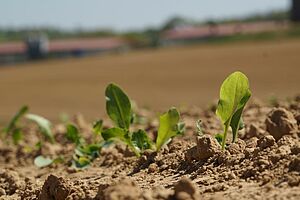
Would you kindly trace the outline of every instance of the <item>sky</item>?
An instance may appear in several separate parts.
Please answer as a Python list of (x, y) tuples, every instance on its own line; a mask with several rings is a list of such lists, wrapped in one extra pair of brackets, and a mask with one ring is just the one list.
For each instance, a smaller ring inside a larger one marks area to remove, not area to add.
[(68, 30), (80, 28), (86, 29), (109, 28), (120, 31), (125, 31), (131, 29), (142, 29), (146, 27), (154, 27), (161, 26), (165, 21), (173, 16), (181, 16), (201, 21), (208, 19), (224, 18), (239, 16), (243, 16), (255, 13), (261, 13), (272, 10), (284, 9), (288, 9), (290, 5), (290, 0), (207, 0), (128, 0), (1, 0), (0, 5), (0, 27), (24, 27), (29, 26), (33, 27), (44, 26), (51, 26)]

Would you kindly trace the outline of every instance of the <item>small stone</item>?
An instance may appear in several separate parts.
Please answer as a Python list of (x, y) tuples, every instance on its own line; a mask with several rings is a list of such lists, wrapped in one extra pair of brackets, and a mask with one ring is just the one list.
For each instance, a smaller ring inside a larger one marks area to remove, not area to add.
[(261, 148), (259, 149), (264, 149), (268, 147), (273, 146), (275, 144), (275, 140), (273, 136), (272, 135), (269, 135), (265, 136), (259, 139), (258, 142), (258, 146)]
[(268, 166), (270, 164), (268, 160), (264, 159), (259, 159), (258, 162), (259, 165), (263, 165)]
[(0, 189), (0, 196), (2, 196), (6, 195), (6, 193), (5, 189), (1, 188)]
[(295, 145), (291, 148), (292, 155), (293, 153), (295, 155), (300, 154), (300, 144), (297, 144)]
[(152, 179), (150, 181), (151, 184), (155, 183), (155, 181), (156, 180)]
[(289, 186), (294, 187), (299, 186), (300, 184), (300, 178), (297, 176), (288, 176), (288, 182)]
[(153, 163), (149, 165), (148, 169), (148, 173), (153, 173), (158, 171), (158, 167), (156, 163)]
[(295, 171), (300, 172), (300, 158), (296, 158), (290, 162), (289, 166), (289, 170), (291, 171)]
[(236, 178), (236, 175), (232, 172), (228, 174), (228, 178), (231, 180)]
[(73, 167), (69, 167), (65, 170), (69, 173), (74, 173), (78, 171)]
[(250, 139), (246, 141), (246, 148), (255, 148), (257, 145), (258, 138), (257, 137), (254, 137), (250, 138)]
[(246, 158), (250, 158), (253, 154), (253, 153), (255, 150), (255, 148), (246, 148), (244, 152)]

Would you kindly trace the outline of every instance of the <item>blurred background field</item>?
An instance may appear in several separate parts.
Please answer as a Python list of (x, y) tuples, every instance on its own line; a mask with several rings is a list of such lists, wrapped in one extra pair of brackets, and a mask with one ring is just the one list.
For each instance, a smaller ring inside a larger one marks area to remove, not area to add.
[[(279, 8), (266, 8), (262, 13), (251, 12), (237, 16), (193, 19), (185, 17), (174, 16), (155, 26), (140, 26), (144, 28), (102, 28), (97, 26), (78, 29), (47, 26), (46, 22), (32, 25), (28, 24), (9, 26), (5, 20), (0, 21), (0, 89), (1, 93), (0, 108), (0, 122), (5, 122), (24, 104), (29, 105), (32, 112), (42, 115), (52, 120), (57, 120), (60, 113), (74, 114), (80, 112), (89, 119), (93, 119), (103, 116), (105, 112), (104, 89), (108, 83), (113, 82), (119, 84), (138, 105), (152, 108), (158, 111), (174, 106), (194, 105), (208, 107), (218, 98), (219, 87), (225, 76), (234, 71), (239, 70), (247, 74), (250, 80), (253, 97), (267, 100), (273, 97), (282, 98), (291, 97), (300, 92), (299, 87), (300, 62), (299, 55), (300, 50), (299, 1), (280, 1), (286, 3), (278, 4)], [(99, 16), (99, 21), (106, 20)], [(14, 22), (19, 22), (17, 16)]]

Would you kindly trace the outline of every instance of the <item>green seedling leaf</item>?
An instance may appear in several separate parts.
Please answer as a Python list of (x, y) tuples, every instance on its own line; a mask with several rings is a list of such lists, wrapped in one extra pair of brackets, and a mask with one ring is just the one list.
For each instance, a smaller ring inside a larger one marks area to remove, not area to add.
[(29, 109), (28, 106), (23, 106), (14, 116), (11, 120), (7, 127), (6, 127), (5, 131), (7, 134), (11, 132), (16, 126), (16, 125), (21, 117), (28, 112)]
[(136, 116), (137, 117), (135, 113), (132, 112), (131, 115), (130, 124), (134, 124), (136, 120)]
[(48, 166), (52, 164), (53, 163), (53, 159), (47, 158), (49, 157), (45, 157), (41, 155), (39, 156), (37, 156), (34, 160), (34, 164), (38, 167), (40, 168)]
[(129, 99), (125, 93), (123, 92), (121, 88), (114, 84), (109, 84), (106, 89), (105, 93), (106, 99), (106, 107), (107, 113), (111, 119), (118, 127), (128, 130), (131, 122), (132, 117), (131, 104)]
[(71, 141), (72, 142), (77, 145), (80, 144), (81, 140), (81, 137), (79, 132), (76, 126), (72, 125), (73, 124), (69, 124), (66, 126), (67, 130), (66, 135), (67, 139)]
[[(171, 138), (177, 135), (181, 134), (179, 128), (180, 128), (178, 125), (180, 119), (180, 115), (176, 108), (172, 108), (167, 112), (160, 116), (160, 123), (158, 131), (158, 135), (156, 141), (156, 145), (157, 151), (159, 151), (163, 145), (170, 141)], [(183, 126), (181, 125), (180, 125), (181, 127)]]
[(40, 129), (42, 134), (48, 139), (49, 139), (51, 143), (54, 143), (55, 141), (54, 137), (51, 130), (51, 126), (52, 126), (50, 121), (41, 116), (34, 114), (27, 114), (25, 117), (30, 120), (34, 122), (38, 125)]
[(181, 122), (180, 122), (178, 123), (177, 124), (177, 132), (179, 135), (183, 135), (183, 134), (185, 131), (185, 123)]
[(91, 162), (89, 158), (82, 156), (84, 157), (79, 157), (78, 159), (74, 160), (73, 161), (72, 167), (73, 166), (75, 168), (85, 168), (89, 166)]
[(152, 142), (145, 131), (140, 129), (138, 131), (133, 133), (132, 136), (132, 141), (134, 146), (138, 147), (141, 152), (142, 152), (147, 149), (152, 149), (153, 144)]
[(222, 149), (224, 149), (229, 125), (232, 129), (233, 137), (233, 141), (237, 140), (236, 139), (242, 113), (245, 106), (251, 95), (248, 78), (241, 72), (234, 72), (225, 79), (221, 86), (220, 93), (220, 98), (217, 107), (216, 113), (223, 123), (224, 125), (224, 135), (222, 143)]
[(19, 144), (19, 143), (23, 138), (23, 134), (19, 128), (17, 128), (13, 130), (12, 134), (13, 142), (15, 145)]
[(91, 157), (91, 159), (93, 159), (99, 157), (99, 151), (101, 150), (102, 146), (102, 144), (88, 144), (90, 145), (86, 145), (79, 148), (78, 149), (82, 154), (83, 155), (87, 155)]
[(94, 122), (93, 126), (93, 130), (94, 134), (98, 135), (102, 135), (101, 134), (103, 127), (103, 120), (96, 120), (98, 121)]
[(36, 149), (39, 150), (42, 148), (42, 142), (40, 141), (36, 143), (35, 146)]
[(245, 125), (243, 120), (241, 116), (240, 120), (238, 130), (241, 130), (245, 128)]
[(222, 143), (224, 136), (224, 135), (220, 133), (215, 135), (215, 139), (217, 140), (220, 145), (222, 145)]
[(103, 139), (107, 141), (112, 140), (119, 140), (123, 142), (127, 143), (129, 142), (130, 144), (130, 138), (128, 132), (123, 129), (116, 127), (112, 128), (110, 128), (103, 131), (102, 130), (102, 135)]
[(129, 132), (129, 131), (119, 128), (115, 127), (113, 128), (107, 129), (102, 132), (102, 136), (104, 140), (109, 141), (114, 141), (118, 140), (125, 143), (126, 144), (132, 149), (134, 153), (138, 156), (140, 155), (140, 153), (139, 149), (135, 146), (131, 140), (131, 136)]
[(52, 161), (53, 164), (63, 163), (65, 159), (64, 158), (63, 156), (58, 156), (57, 158), (53, 159), (53, 163)]

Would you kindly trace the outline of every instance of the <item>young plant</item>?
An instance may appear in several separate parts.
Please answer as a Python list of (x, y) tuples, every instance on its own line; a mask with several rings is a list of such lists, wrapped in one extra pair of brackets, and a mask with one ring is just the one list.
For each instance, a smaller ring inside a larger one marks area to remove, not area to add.
[(55, 140), (51, 129), (52, 125), (50, 121), (43, 117), (35, 114), (27, 114), (26, 113), (25, 118), (37, 124), (40, 130), (40, 131), (44, 136), (47, 139), (52, 143), (55, 143)]
[(105, 90), (106, 102), (106, 110), (108, 115), (115, 125), (115, 127), (104, 130), (101, 133), (104, 140), (109, 141), (115, 141), (117, 140), (123, 142), (128, 145), (128, 146), (138, 157), (145, 149), (152, 148), (152, 142), (149, 138), (146, 132), (142, 130), (138, 130), (137, 132), (129, 132), (130, 125), (133, 120), (133, 114), (130, 101), (127, 95), (123, 92), (121, 88), (114, 84), (109, 84)]
[(226, 141), (227, 133), (230, 126), (232, 131), (233, 136), (232, 138), (232, 142), (235, 142), (237, 137), (238, 131), (243, 125), (242, 118), (241, 118), (243, 110), (245, 106), (251, 95), (251, 90), (250, 92), (248, 78), (243, 73), (239, 72), (234, 72), (227, 77), (222, 84), (220, 90), (220, 98), (218, 102), (216, 113), (221, 120), (224, 126), (224, 130), (223, 135), (218, 136), (219, 140), (222, 139), (222, 148), (224, 151)]
[(23, 132), (22, 134), (21, 129), (18, 124), (20, 120), (26, 113), (29, 109), (28, 106), (22, 106), (18, 111), (13, 117), (6, 128), (5, 127), (4, 132), (6, 137), (10, 135), (12, 136), (13, 142), (13, 143), (17, 145), (23, 138)]
[[(123, 142), (138, 156), (142, 153), (147, 149), (154, 149), (154, 142), (149, 138), (147, 133), (143, 130), (139, 129), (138, 131), (131, 132), (130, 128), (130, 124), (132, 123), (134, 114), (133, 114), (130, 101), (128, 97), (118, 86), (114, 84), (110, 84), (106, 89), (105, 93), (106, 97), (106, 109), (108, 115), (114, 123), (115, 127), (107, 129), (102, 132), (102, 136), (104, 140), (109, 141), (115, 141), (117, 140)], [(183, 132), (184, 127), (184, 123), (179, 123), (180, 116), (176, 108), (171, 108), (167, 113), (163, 114), (160, 118), (160, 126), (158, 132), (158, 136), (156, 142), (156, 150), (159, 151), (162, 146), (170, 141), (171, 137), (175, 136)]]
[(99, 156), (99, 152), (105, 143), (99, 140), (96, 136), (98, 136), (100, 131), (102, 130), (102, 120), (100, 120), (94, 123), (93, 130), (94, 137), (91, 144), (88, 144), (81, 135), (77, 127), (72, 124), (69, 124), (65, 127), (67, 128), (66, 137), (67, 139), (76, 145), (76, 147), (73, 155), (72, 166), (76, 168), (83, 168), (88, 167), (93, 160)]
[(180, 115), (177, 109), (176, 108), (172, 108), (167, 112), (160, 116), (160, 123), (158, 131), (158, 133), (156, 141), (156, 150), (159, 151), (163, 145), (164, 145), (170, 142), (172, 137), (182, 134), (184, 131), (184, 127), (185, 127), (184, 123), (181, 123), (180, 120)]
[(55, 141), (54, 137), (51, 130), (51, 122), (43, 117), (40, 116), (35, 114), (26, 114), (29, 110), (28, 106), (22, 106), (19, 111), (15, 114), (8, 125), (4, 130), (6, 134), (6, 136), (11, 135), (13, 140), (14, 144), (18, 144), (23, 138), (23, 134), (20, 127), (19, 122), (22, 118), (23, 116), (27, 119), (37, 124), (40, 129), (41, 133), (52, 143), (56, 142)]

